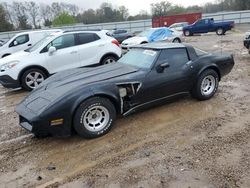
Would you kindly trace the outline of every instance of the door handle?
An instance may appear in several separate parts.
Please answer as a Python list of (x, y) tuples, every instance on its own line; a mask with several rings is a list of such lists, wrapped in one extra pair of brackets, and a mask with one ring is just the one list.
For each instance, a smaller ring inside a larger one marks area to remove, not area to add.
[(77, 52), (78, 51), (74, 51), (70, 52), (70, 54), (76, 54)]
[(106, 45), (103, 44), (99, 44), (101, 45), (98, 45), (98, 47), (102, 47)]
[(32, 46), (32, 44), (28, 44), (28, 46)]

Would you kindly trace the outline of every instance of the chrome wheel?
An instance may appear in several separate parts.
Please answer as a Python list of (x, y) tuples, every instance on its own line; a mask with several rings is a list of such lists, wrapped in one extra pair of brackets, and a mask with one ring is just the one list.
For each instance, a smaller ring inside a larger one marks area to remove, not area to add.
[(42, 74), (38, 72), (31, 72), (26, 76), (25, 81), (26, 84), (29, 88), (34, 89), (41, 83), (43, 82), (45, 78), (44, 78), (43, 74)]
[(215, 89), (216, 85), (216, 78), (211, 75), (209, 75), (205, 77), (202, 82), (201, 87), (201, 91), (202, 95), (207, 96), (211, 94), (212, 94)]
[(106, 127), (109, 122), (110, 118), (110, 115), (108, 109), (103, 106), (94, 106), (89, 109), (88, 109), (86, 113), (84, 113), (83, 120), (81, 120), (81, 121), (86, 129), (92, 132), (97, 132), (101, 130)]
[(117, 62), (114, 60), (116, 59), (109, 58), (105, 60), (103, 64), (106, 65), (104, 64), (109, 64)]

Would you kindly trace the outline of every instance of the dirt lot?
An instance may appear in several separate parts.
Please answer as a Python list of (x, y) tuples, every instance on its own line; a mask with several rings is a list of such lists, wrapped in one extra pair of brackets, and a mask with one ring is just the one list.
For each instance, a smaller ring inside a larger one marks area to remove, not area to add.
[(105, 136), (94, 140), (86, 140), (76, 136), (69, 138), (53, 138), (37, 139), (18, 126), (18, 118), (14, 111), (15, 105), (29, 93), (22, 91), (11, 91), (0, 87), (0, 187), (108, 187), (112, 188), (127, 187), (154, 187), (207, 188), (220, 187), (224, 188), (237, 187), (250, 188), (250, 56), (241, 44), (245, 33), (237, 31), (222, 37), (212, 34), (190, 37), (186, 40), (195, 46), (213, 52), (222, 50), (234, 53), (236, 64), (231, 74), (224, 78), (220, 83), (219, 91), (213, 99), (204, 102), (200, 102), (188, 97), (179, 100), (175, 102), (132, 115), (126, 118), (119, 119), (111, 132)]

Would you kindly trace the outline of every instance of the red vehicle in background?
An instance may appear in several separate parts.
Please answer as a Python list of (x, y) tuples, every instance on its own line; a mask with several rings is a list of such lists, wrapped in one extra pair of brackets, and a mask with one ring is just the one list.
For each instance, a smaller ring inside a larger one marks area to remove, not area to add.
[(183, 14), (167, 16), (161, 16), (153, 17), (152, 20), (152, 24), (153, 28), (158, 27), (168, 27), (173, 24), (175, 23), (184, 22), (189, 22), (187, 23), (191, 24), (198, 20), (202, 18), (202, 13), (189, 13), (187, 14)]

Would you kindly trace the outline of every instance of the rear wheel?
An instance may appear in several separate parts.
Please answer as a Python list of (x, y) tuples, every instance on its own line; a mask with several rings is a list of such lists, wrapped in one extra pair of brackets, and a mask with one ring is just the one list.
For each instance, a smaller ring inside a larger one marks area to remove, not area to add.
[(178, 38), (176, 38), (171, 42), (176, 43), (181, 43), (181, 40)]
[(88, 138), (94, 138), (99, 137), (109, 132), (112, 127), (114, 122), (116, 118), (116, 110), (114, 106), (111, 101), (105, 98), (97, 97), (93, 97), (83, 102), (78, 108), (74, 117), (74, 125), (73, 125), (77, 134), (83, 137)]
[(213, 97), (216, 92), (218, 88), (219, 81), (219, 77), (216, 71), (215, 71), (211, 69), (207, 69), (201, 74), (195, 86), (192, 91), (192, 96), (197, 99), (200, 100), (207, 100)]
[(34, 89), (40, 84), (47, 78), (47, 76), (42, 70), (35, 68), (34, 69), (30, 69), (25, 71), (22, 76), (21, 79), (21, 83), (23, 88), (26, 90), (30, 91)]
[(101, 64), (102, 65), (114, 63), (118, 60), (116, 57), (109, 55), (111, 56), (108, 56), (102, 59)]

